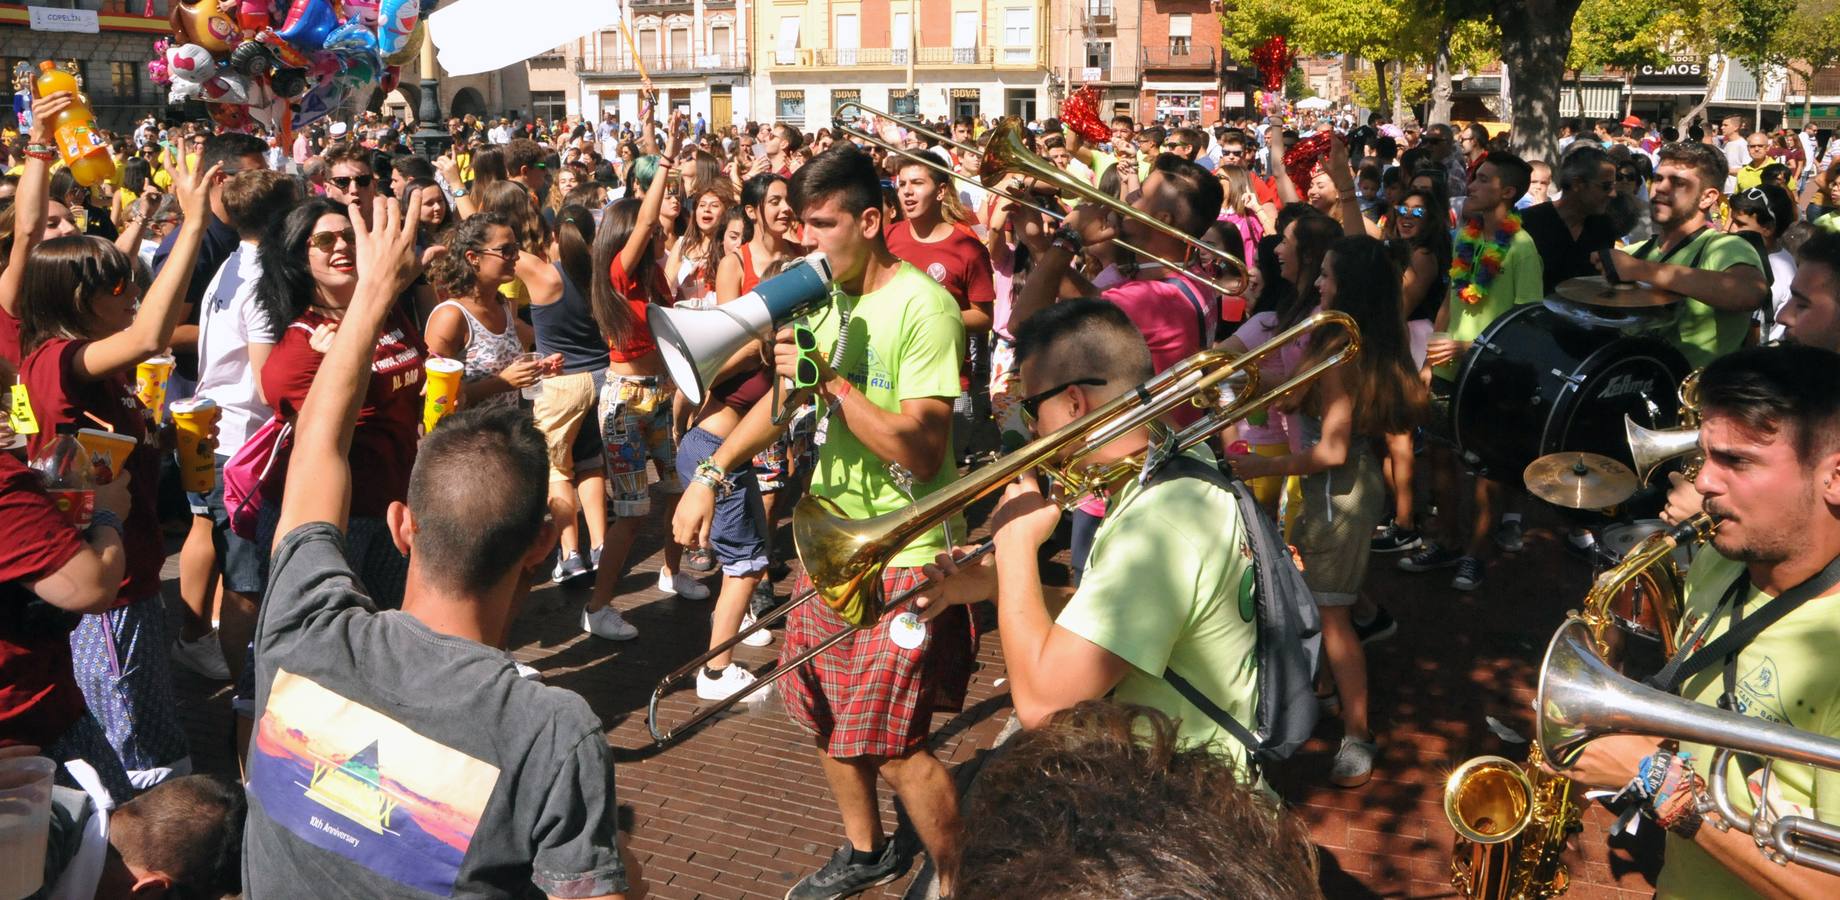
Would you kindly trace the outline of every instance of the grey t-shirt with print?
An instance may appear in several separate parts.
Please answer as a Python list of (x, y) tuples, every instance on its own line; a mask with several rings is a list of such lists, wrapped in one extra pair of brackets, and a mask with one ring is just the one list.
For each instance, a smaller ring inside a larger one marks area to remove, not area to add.
[(288, 534), (275, 553), (256, 636), (257, 725), (249, 753), (249, 814), (245, 831), (244, 884), (253, 898), (406, 897), (590, 897), (625, 891), (629, 885), (618, 855), (612, 764), (600, 724), (579, 695), (519, 678), (504, 654), (472, 641), (435, 633), (404, 612), (377, 612), (346, 563), (342, 535), (328, 523), (311, 523)]

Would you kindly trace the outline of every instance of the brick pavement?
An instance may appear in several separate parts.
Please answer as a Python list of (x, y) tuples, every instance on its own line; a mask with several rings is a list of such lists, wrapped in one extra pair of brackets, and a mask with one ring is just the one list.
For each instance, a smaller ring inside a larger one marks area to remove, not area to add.
[[(1452, 834), (1441, 813), (1442, 777), (1462, 760), (1480, 753), (1523, 754), (1488, 731), (1484, 715), (1529, 733), (1535, 671), (1549, 632), (1584, 593), (1587, 569), (1560, 549), (1562, 532), (1534, 526), (1523, 552), (1492, 561), (1482, 591), (1462, 596), (1447, 587), (1448, 573), (1408, 575), (1395, 571), (1391, 557), (1376, 557), (1370, 587), (1401, 623), (1397, 638), (1370, 647), (1374, 721), (1384, 748), (1376, 778), (1364, 788), (1340, 791), (1323, 781), (1340, 727), (1327, 721), (1303, 754), (1271, 775), (1274, 786), (1308, 823), (1321, 852), (1324, 893), (1334, 898), (1455, 896), (1447, 877)], [(512, 634), (516, 657), (542, 671), (547, 683), (582, 694), (603, 718), (618, 766), (619, 801), (630, 809), (634, 845), (656, 898), (776, 898), (842, 843), (841, 828), (809, 740), (770, 702), (719, 719), (667, 752), (653, 751), (644, 724), (646, 702), (657, 679), (705, 646), (710, 603), (663, 597), (654, 590), (659, 534), (644, 532), (633, 557), (643, 560), (625, 580), (617, 602), (642, 636), (622, 645), (583, 636), (576, 625), (583, 590), (547, 588), (537, 591)], [(989, 747), (1009, 718), (998, 637), (987, 635), (964, 712), (934, 718), (934, 744), (947, 766), (961, 766)], [(1651, 894), (1654, 854), (1609, 853), (1602, 841), (1609, 816), (1597, 809), (1587, 814), (1581, 849), (1570, 854), (1574, 899), (1631, 897)], [(180, 699), (200, 769), (233, 773), (227, 690), (182, 673)], [(678, 722), (697, 706), (687, 686), (661, 702), (661, 717)], [(742, 662), (764, 665), (778, 650), (740, 647)], [(866, 896), (898, 898), (915, 878), (910, 876)], [(895, 805), (884, 791), (882, 815), (889, 829), (897, 825)]]

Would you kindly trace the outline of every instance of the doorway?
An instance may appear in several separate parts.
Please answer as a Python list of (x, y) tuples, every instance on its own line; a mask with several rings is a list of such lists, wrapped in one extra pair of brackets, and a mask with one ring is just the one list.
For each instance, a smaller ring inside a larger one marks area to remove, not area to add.
[(710, 112), (709, 125), (712, 131), (719, 131), (732, 124), (732, 87), (727, 85), (711, 85), (710, 90)]

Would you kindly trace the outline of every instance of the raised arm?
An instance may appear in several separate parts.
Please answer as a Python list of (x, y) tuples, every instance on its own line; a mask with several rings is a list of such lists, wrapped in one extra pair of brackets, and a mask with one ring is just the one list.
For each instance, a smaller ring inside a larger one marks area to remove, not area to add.
[[(276, 547), (296, 527), (313, 522), (328, 522), (343, 530), (348, 518), (351, 478), (349, 456), (352, 434), (371, 374), (371, 361), (376, 341), (398, 295), (419, 274), (419, 260), (414, 250), (415, 220), (412, 214), (405, 219), (398, 200), (377, 197), (369, 226), (362, 216), (352, 216), (359, 268), (359, 285), (351, 304), (319, 368), (295, 422), (292, 452), (275, 539)], [(408, 208), (419, 209), (420, 193), (413, 193)]]
[[(638, 262), (658, 223), (663, 199), (669, 179), (675, 172), (674, 156), (676, 151), (677, 138), (674, 132), (667, 139), (666, 153), (657, 156), (659, 161), (652, 180), (641, 203), (632, 233), (618, 254), (618, 260), (623, 270), (631, 274)], [(644, 144), (656, 150), (655, 142), (651, 139), (648, 128)]]
[[(40, 242), (48, 216), (50, 161), (28, 156), (14, 199), (13, 245), (6, 270), (0, 274), (0, 308), (10, 315), (17, 315), (26, 262), (32, 249)], [(73, 103), (74, 95), (69, 92), (59, 92), (33, 101), (33, 124), (29, 139), (31, 144), (48, 145), (53, 141), (52, 120)]]
[(203, 172), (192, 171), (189, 160), (182, 155), (172, 168), (173, 192), (183, 209), (183, 222), (165, 266), (143, 297), (132, 324), (123, 331), (86, 344), (75, 360), (75, 374), (83, 380), (97, 380), (130, 367), (168, 347), (185, 305), (184, 298), (210, 216), (208, 197), (211, 182), (221, 167), (220, 163)]

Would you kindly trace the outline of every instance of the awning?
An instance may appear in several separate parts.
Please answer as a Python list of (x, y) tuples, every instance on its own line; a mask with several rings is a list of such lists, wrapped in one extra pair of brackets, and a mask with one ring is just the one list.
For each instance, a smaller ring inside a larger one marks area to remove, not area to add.
[(1644, 86), (1639, 84), (1628, 90), (1628, 93), (1634, 96), (1657, 96), (1664, 97), (1668, 96), (1685, 95), (1699, 96), (1705, 94), (1707, 89), (1703, 86)]
[(1179, 91), (1216, 91), (1220, 88), (1218, 82), (1208, 81), (1160, 81), (1146, 80), (1143, 84), (1143, 89), (1148, 90)]

